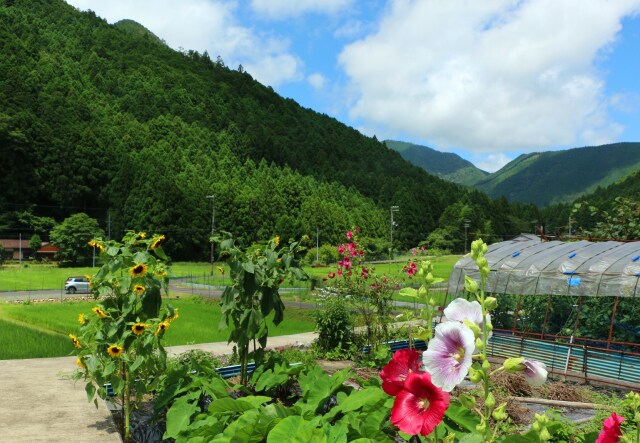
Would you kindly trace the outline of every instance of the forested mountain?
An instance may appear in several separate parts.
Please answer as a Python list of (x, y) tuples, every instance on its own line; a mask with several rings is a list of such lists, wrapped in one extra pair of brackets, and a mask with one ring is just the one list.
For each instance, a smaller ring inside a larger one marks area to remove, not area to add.
[(17, 222), (16, 211), (30, 211), (39, 216), (52, 216), (58, 221), (81, 210), (98, 219), (106, 231), (108, 219), (113, 237), (118, 237), (127, 229), (145, 229), (168, 234), (168, 247), (174, 258), (207, 258), (212, 206), (206, 195), (215, 194), (216, 228), (230, 230), (247, 243), (276, 234), (288, 238), (320, 231), (320, 242), (339, 242), (345, 229), (357, 224), (367, 237), (388, 238), (390, 205), (399, 205), (393, 239), (396, 247), (409, 247), (425, 239), (437, 228), (448, 226), (446, 232), (459, 249), (463, 218), (474, 220), (471, 229), (490, 237), (518, 233), (538, 211), (531, 205), (516, 207), (425, 173), (373, 138), (366, 137), (334, 119), (304, 108), (255, 81), (243, 68), (229, 69), (222, 59), (192, 51), (173, 51), (141, 26), (129, 20), (112, 26), (92, 12), (81, 12), (59, 0), (0, 0), (0, 149), (0, 234), (30, 228)]
[(488, 176), (490, 174), (478, 168), (468, 161), (453, 153), (444, 153), (428, 147), (400, 141), (389, 140), (385, 140), (385, 144), (390, 148), (400, 153), (404, 159), (432, 174), (452, 182), (464, 185), (470, 186)]
[(640, 169), (640, 143), (617, 143), (607, 145), (577, 148), (566, 150), (522, 155), (486, 178), (474, 184), (476, 188), (485, 192), (494, 197), (505, 196), (509, 201), (531, 203), (543, 206), (555, 203), (568, 203), (583, 195), (594, 191), (599, 187), (605, 187)]

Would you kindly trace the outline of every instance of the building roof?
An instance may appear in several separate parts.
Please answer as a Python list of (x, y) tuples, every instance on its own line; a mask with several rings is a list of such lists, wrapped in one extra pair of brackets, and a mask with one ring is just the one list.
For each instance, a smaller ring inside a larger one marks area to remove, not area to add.
[[(492, 293), (501, 294), (592, 296), (611, 296), (634, 297), (640, 294), (640, 242), (621, 242), (609, 241), (596, 243), (587, 241), (564, 242), (560, 241), (544, 242), (539, 238), (523, 234), (515, 239), (490, 245), (485, 255), (491, 270), (485, 290)], [(480, 282), (480, 277), (478, 267), (468, 254), (456, 263), (449, 279), (448, 290), (449, 294), (459, 294), (464, 292), (464, 274)]]

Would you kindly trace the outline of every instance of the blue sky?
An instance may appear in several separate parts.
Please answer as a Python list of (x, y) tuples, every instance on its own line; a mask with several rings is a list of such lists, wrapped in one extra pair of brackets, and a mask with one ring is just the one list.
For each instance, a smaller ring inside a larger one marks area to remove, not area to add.
[(414, 142), (446, 152), (454, 152), (491, 172), (523, 153), (627, 141), (640, 141), (640, 0), (269, 0), (67, 0), (79, 9), (91, 9), (111, 23), (127, 17), (141, 23), (173, 47), (206, 51), (214, 58), (220, 55), (231, 69), (241, 64), (256, 79), (304, 106), (329, 115), (370, 136)]

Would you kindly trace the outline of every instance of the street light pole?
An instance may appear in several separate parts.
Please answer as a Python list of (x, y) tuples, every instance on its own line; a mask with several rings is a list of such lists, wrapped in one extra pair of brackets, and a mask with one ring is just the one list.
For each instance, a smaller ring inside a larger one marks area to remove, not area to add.
[(393, 216), (394, 212), (398, 212), (399, 210), (399, 206), (391, 206), (390, 209), (390, 247), (389, 252), (390, 260), (391, 262), (393, 251), (393, 233), (394, 223)]
[(465, 230), (464, 245), (465, 256), (467, 253), (467, 229), (469, 228), (470, 224), (470, 220), (466, 219), (464, 219), (464, 228)]
[(320, 227), (316, 226), (316, 263), (319, 263), (319, 228)]
[[(207, 194), (206, 199), (211, 199), (212, 201), (212, 209), (211, 230), (211, 237), (215, 236), (214, 235), (215, 228), (215, 195), (208, 195)], [(210, 249), (210, 253), (211, 275), (213, 275), (214, 259), (214, 244), (212, 239), (210, 239), (211, 246)]]

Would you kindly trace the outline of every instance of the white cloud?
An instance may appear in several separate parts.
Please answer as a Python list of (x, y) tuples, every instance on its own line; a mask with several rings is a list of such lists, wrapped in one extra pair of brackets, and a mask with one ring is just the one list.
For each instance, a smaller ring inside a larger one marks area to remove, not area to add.
[(254, 78), (263, 83), (275, 87), (283, 83), (301, 79), (303, 65), (299, 58), (289, 52), (288, 41), (260, 34), (255, 30), (241, 25), (238, 21), (235, 2), (220, 0), (182, 0), (178, 6), (173, 0), (111, 0), (107, 1), (93, 0), (66, 0), (79, 9), (91, 9), (112, 23), (125, 18), (137, 21), (164, 40), (173, 48), (193, 49), (202, 52), (206, 49), (213, 60), (219, 55), (229, 67), (234, 68), (241, 64)]
[(326, 77), (319, 73), (314, 73), (310, 75), (309, 75), (307, 79), (309, 83), (313, 88), (317, 90), (321, 90), (325, 88), (324, 87), (327, 81)]
[(498, 153), (496, 154), (490, 154), (486, 155), (476, 156), (476, 159), (471, 162), (478, 168), (488, 172), (494, 172), (500, 169), (513, 159), (502, 153)]
[(366, 126), (377, 126), (387, 131), (407, 133), (409, 137), (426, 140), (442, 149), (462, 147), (478, 152), (501, 151), (529, 151), (551, 146), (601, 143), (613, 141), (625, 129), (611, 120), (609, 113), (610, 100), (605, 94), (604, 74), (596, 69), (595, 62), (614, 42), (623, 17), (640, 11), (640, 0), (622, 0), (611, 2), (596, 0), (489, 0), (473, 2), (458, 0), (393, 0), (376, 32), (344, 48), (338, 60), (350, 79), (350, 89), (352, 94), (351, 117), (362, 120)]
[(334, 14), (350, 6), (353, 0), (251, 0), (251, 7), (260, 14), (272, 19), (280, 19), (298, 16), (308, 13)]

